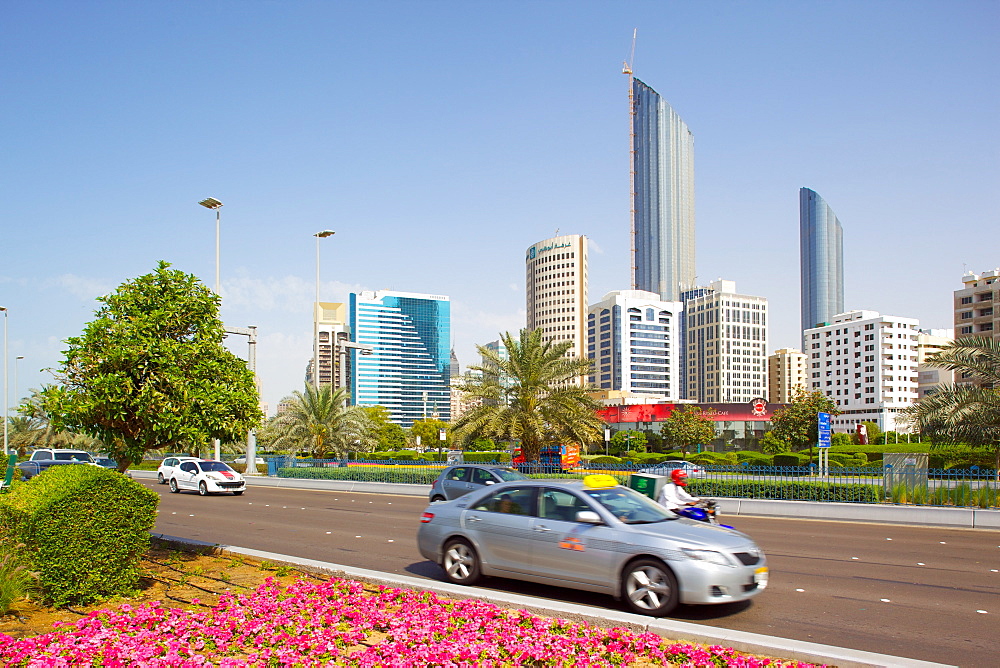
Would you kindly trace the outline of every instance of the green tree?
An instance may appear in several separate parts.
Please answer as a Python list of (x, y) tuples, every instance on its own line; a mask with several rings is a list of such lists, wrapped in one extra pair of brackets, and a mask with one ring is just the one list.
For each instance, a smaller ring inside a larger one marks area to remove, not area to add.
[(646, 452), (647, 439), (644, 432), (633, 430), (622, 430), (613, 434), (610, 440), (610, 444), (614, 450), (618, 452), (625, 451)]
[(791, 446), (787, 441), (775, 435), (774, 431), (767, 431), (759, 441), (761, 451), (767, 454), (778, 454), (791, 451)]
[(931, 437), (935, 442), (932, 448), (938, 447), (936, 443), (959, 442), (988, 449), (994, 455), (994, 464), (1000, 480), (1000, 340), (983, 337), (965, 337), (954, 341), (927, 360), (927, 364), (954, 371), (966, 382), (940, 387), (934, 394), (926, 395), (903, 413), (903, 418), (915, 426), (920, 433)]
[(372, 423), (379, 449), (387, 451), (397, 451), (406, 448), (406, 434), (404, 429), (399, 425), (390, 421), (390, 413), (386, 407), (379, 405), (361, 406), (361, 408), (367, 415)]
[[(450, 448), (451, 436), (448, 432), (449, 423), (433, 418), (415, 421), (409, 430), (413, 443), (415, 444), (417, 435), (421, 437), (421, 447), (428, 450), (435, 448)], [(445, 430), (445, 440), (442, 442), (439, 437), (441, 428)]]
[(275, 446), (295, 451), (308, 450), (314, 459), (323, 459), (332, 454), (337, 457), (344, 456), (350, 451), (371, 452), (378, 443), (375, 426), (363, 407), (346, 405), (349, 395), (344, 388), (334, 390), (330, 385), (321, 385), (318, 389), (307, 383), (304, 392), (295, 391), (289, 401), (289, 408), (274, 420)]
[(708, 417), (714, 413), (712, 409), (704, 410), (697, 406), (683, 405), (677, 410), (673, 411), (663, 424), (660, 429), (664, 442), (673, 447), (680, 448), (683, 456), (687, 456), (687, 451), (700, 444), (706, 444), (715, 439), (715, 431), (714, 422)]
[(572, 346), (570, 341), (542, 342), (541, 330), (523, 329), (516, 340), (508, 331), (500, 337), (509, 354), (505, 360), (493, 350), (478, 345), (478, 350), (484, 361), (482, 366), (471, 366), (472, 370), (481, 371), (482, 377), (469, 379), (460, 389), (482, 400), (482, 404), (462, 414), (453, 426), (452, 433), (457, 443), (463, 443), (476, 438), (519, 440), (525, 461), (538, 461), (542, 444), (566, 442), (584, 444), (602, 439), (604, 424), (596, 414), (601, 405), (587, 394), (587, 388), (577, 384), (580, 378), (590, 372), (590, 360), (565, 356)]
[(64, 360), (56, 373), (57, 383), (42, 390), (43, 407), (55, 428), (79, 432), (100, 439), (121, 470), (141, 461), (147, 451), (183, 443), (206, 443), (209, 439), (236, 440), (258, 425), (262, 418), (254, 378), (244, 361), (224, 347), (225, 328), (218, 315), (219, 298), (192, 275), (169, 269), (170, 265), (161, 261), (154, 272), (123, 283), (114, 293), (97, 299), (103, 304), (80, 336), (68, 339)]
[(818, 414), (821, 412), (830, 413), (832, 417), (841, 414), (834, 401), (819, 391), (808, 392), (800, 387), (794, 389), (791, 404), (775, 412), (772, 418), (773, 429), (775, 436), (789, 443), (793, 451), (797, 451), (814, 446), (818, 441)]

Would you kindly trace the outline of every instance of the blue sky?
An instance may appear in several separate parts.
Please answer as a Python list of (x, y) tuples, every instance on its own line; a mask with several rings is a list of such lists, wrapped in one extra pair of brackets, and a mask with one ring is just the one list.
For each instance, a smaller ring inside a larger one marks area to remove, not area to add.
[[(349, 291), (388, 289), (450, 295), (455, 347), (463, 367), (475, 361), (475, 346), (525, 326), (523, 255), (527, 247), (556, 233), (584, 233), (591, 239), (589, 299), (630, 287), (627, 78), (620, 71), (638, 29), (634, 71), (675, 108), (695, 135), (698, 280), (735, 279), (739, 291), (770, 299), (772, 349), (799, 345), (798, 189), (810, 186), (830, 204), (845, 228), (846, 306), (917, 318), (924, 327), (951, 328), (951, 300), (965, 270), (980, 272), (1000, 266), (998, 84), (1000, 1), (520, 2), (4, 1), (0, 35), (2, 245), (0, 305), (8, 307), (9, 395), (50, 382), (66, 338), (79, 334), (98, 306), (95, 299), (162, 260), (215, 284), (215, 218), (196, 202), (212, 195), (222, 201), (222, 318), (228, 325), (259, 327), (258, 368), (271, 411), (280, 398), (300, 388), (311, 351), (311, 303), (315, 297), (315, 231), (332, 228), (337, 234), (321, 243), (321, 299), (345, 302)], [(233, 349), (245, 353), (245, 339), (235, 339)]]

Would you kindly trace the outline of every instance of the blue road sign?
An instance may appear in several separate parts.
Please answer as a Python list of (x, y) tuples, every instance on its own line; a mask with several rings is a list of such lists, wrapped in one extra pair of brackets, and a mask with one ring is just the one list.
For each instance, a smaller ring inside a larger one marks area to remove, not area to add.
[(818, 415), (818, 442), (817, 447), (823, 448), (827, 448), (831, 447), (831, 415), (828, 413), (820, 412)]

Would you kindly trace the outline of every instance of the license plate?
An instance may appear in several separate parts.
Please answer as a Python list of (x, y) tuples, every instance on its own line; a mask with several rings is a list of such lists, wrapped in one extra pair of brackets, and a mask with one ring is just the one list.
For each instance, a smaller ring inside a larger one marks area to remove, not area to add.
[(769, 572), (767, 567), (762, 567), (755, 570), (754, 575), (754, 581), (757, 585), (758, 589), (762, 589), (765, 588), (768, 582)]

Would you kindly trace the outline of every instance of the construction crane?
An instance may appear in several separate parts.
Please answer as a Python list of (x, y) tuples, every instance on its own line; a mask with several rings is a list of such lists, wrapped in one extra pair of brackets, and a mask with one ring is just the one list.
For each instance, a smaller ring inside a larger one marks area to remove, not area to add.
[(636, 115), (634, 95), (633, 74), (633, 68), (637, 31), (637, 27), (633, 32), (633, 36), (629, 58), (623, 62), (622, 73), (628, 76), (629, 121), (630, 151), (629, 155), (630, 161), (629, 169), (630, 175), (630, 201), (631, 263), (631, 283), (633, 291), (637, 289), (636, 273), (637, 269), (636, 258), (636, 210), (635, 206), (636, 192), (636, 173), (635, 169), (636, 149), (635, 119)]

